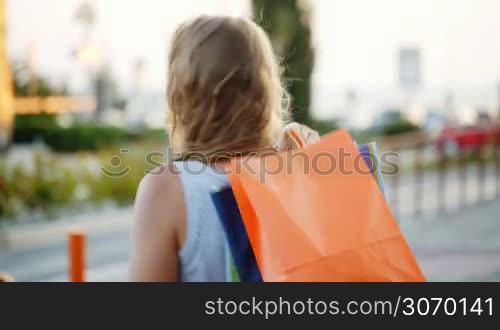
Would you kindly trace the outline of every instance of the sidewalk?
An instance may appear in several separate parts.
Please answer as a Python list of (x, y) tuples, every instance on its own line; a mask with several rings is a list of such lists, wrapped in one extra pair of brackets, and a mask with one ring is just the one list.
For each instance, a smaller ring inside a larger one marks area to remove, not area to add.
[(432, 281), (500, 281), (500, 199), (484, 202), (459, 211), (453, 211), (449, 213), (431, 215), (418, 218), (401, 218), (400, 226), (416, 255), (426, 276)]
[(69, 215), (59, 219), (53, 220), (48, 220), (44, 222), (33, 224), (18, 224), (0, 227), (0, 249), (24, 248), (46, 243), (56, 239), (65, 238), (71, 230), (81, 230), (87, 233), (101, 233), (114, 231), (130, 227), (132, 216), (132, 207), (116, 208), (114, 207), (89, 213), (84, 213)]
[(132, 221), (132, 207), (126, 208), (114, 208), (76, 215), (53, 222), (25, 225), (13, 226), (3, 233), (3, 240), (4, 246), (0, 247), (0, 270), (12, 274), (17, 281), (68, 281), (68, 233), (71, 229), (76, 228), (86, 233), (85, 263), (86, 267), (86, 281), (121, 281), (126, 280), (128, 271), (130, 226)]

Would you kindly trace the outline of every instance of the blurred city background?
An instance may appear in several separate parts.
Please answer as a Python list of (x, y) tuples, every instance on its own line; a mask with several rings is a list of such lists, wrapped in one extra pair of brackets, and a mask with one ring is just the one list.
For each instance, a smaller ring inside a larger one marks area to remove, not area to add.
[[(67, 233), (74, 227), (86, 233), (86, 279), (92, 281), (119, 281), (127, 279), (129, 230), (136, 188), (146, 169), (145, 154), (153, 151), (164, 152), (168, 143), (164, 128), (166, 109), (165, 99), (166, 59), (170, 37), (179, 23), (201, 14), (219, 14), (252, 17), (266, 29), (284, 66), (287, 86), (292, 98), (295, 119), (325, 133), (340, 127), (348, 128), (358, 142), (376, 141), (380, 150), (399, 152), (397, 173), (385, 173), (387, 198), (429, 281), (500, 281), (500, 51), (500, 0), (188, 0), (184, 1), (132, 0), (0, 0), (0, 245), (0, 272), (7, 272), (20, 281), (68, 281)], [(131, 172), (118, 179), (101, 174), (103, 167), (114, 172), (130, 166)]]

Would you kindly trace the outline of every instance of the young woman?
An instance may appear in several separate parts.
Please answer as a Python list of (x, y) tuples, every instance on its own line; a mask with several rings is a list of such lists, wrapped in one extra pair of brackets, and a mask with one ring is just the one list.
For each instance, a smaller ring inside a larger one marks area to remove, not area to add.
[(251, 21), (243, 18), (202, 16), (179, 27), (174, 36), (169, 56), (168, 84), (169, 126), (170, 141), (178, 160), (154, 171), (143, 179), (138, 190), (135, 206), (135, 222), (132, 238), (130, 281), (225, 281), (225, 264), (224, 233), (209, 195), (214, 186), (219, 186), (229, 183), (222, 169), (228, 158), (268, 149), (283, 150), (290, 144), (285, 131), (292, 129), (308, 144), (320, 139), (317, 133), (304, 126), (296, 124), (285, 125), (288, 115), (287, 96), (281, 84), (280, 70), (267, 35), (260, 27)]

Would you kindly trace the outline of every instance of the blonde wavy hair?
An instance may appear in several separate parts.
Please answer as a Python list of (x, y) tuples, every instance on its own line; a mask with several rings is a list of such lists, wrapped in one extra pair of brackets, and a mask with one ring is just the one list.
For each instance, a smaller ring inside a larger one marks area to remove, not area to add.
[(169, 111), (167, 120), (170, 142), (175, 152), (181, 154), (179, 158), (186, 159), (193, 153), (202, 154), (209, 158), (221, 153), (230, 157), (272, 147), (289, 117), (288, 96), (281, 82), (281, 72), (279, 63), (275, 56), (269, 39), (263, 29), (249, 19), (219, 16), (201, 16), (180, 26), (174, 34), (169, 55), (167, 92)]

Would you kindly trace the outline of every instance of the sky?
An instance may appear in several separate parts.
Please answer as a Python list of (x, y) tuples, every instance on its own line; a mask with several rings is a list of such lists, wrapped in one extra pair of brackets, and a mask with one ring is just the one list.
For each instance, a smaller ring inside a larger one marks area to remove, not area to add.
[[(422, 54), (422, 82), (417, 100), (423, 99), (428, 106), (437, 107), (443, 103), (447, 91), (453, 90), (464, 104), (492, 107), (497, 102), (496, 87), (500, 78), (500, 0), (308, 0), (313, 9), (313, 29), (316, 64), (313, 89), (315, 110), (321, 117), (337, 114), (344, 105), (349, 90), (359, 97), (359, 108), (387, 108), (407, 97), (398, 84), (398, 51), (403, 47), (418, 48)], [(146, 64), (140, 83), (144, 88), (160, 91), (164, 91), (166, 54), (170, 37), (179, 23), (200, 14), (248, 15), (251, 10), (249, 0), (186, 0), (182, 1), (152, 0), (88, 0), (97, 8), (97, 22), (94, 33), (86, 44), (100, 50), (100, 62), (108, 63), (123, 90), (130, 91), (137, 87), (138, 80), (133, 64), (142, 59)], [(75, 12), (82, 0), (8, 0), (8, 43), (10, 58), (15, 59), (30, 59), (36, 71), (56, 81), (70, 81), (74, 89), (84, 89), (93, 65), (84, 64), (72, 55), (82, 42), (84, 29), (75, 22)], [(363, 110), (360, 116), (365, 117), (367, 111)]]
[[(426, 61), (432, 66), (427, 74), (427, 80), (438, 85), (454, 82), (480, 83), (489, 78), (489, 72), (493, 70), (498, 73), (500, 66), (498, 59), (500, 55), (500, 0), (382, 0), (372, 1), (360, 0), (338, 1), (321, 1), (321, 10), (317, 11), (316, 37), (324, 42), (317, 42), (318, 53), (326, 55), (321, 57), (318, 64), (327, 72), (332, 73), (335, 81), (371, 80), (370, 85), (392, 85), (396, 72), (387, 75), (386, 69), (390, 67), (394, 71), (397, 67), (391, 64), (395, 61), (396, 52), (389, 53), (389, 50), (405, 46), (425, 48)], [(372, 72), (371, 78), (366, 76), (365, 72)]]
[[(85, 30), (75, 19), (76, 12), (83, 0), (7, 0), (8, 8), (8, 48), (11, 59), (29, 60), (36, 72), (56, 83), (68, 82), (73, 93), (78, 94), (91, 94), (90, 78), (95, 72), (96, 63), (107, 63), (115, 80), (119, 85), (122, 94), (130, 97), (127, 109), (126, 121), (131, 124), (144, 121), (154, 127), (163, 127), (165, 120), (165, 96), (166, 64), (168, 44), (172, 34), (181, 22), (201, 14), (218, 14), (247, 15), (250, 11), (249, 2), (245, 0), (201, 0), (193, 1), (143, 0), (93, 0), (89, 2), (96, 8), (97, 20), (94, 31), (90, 36), (86, 36)], [(85, 56), (78, 58), (74, 56), (75, 50), (82, 49), (100, 49), (100, 51), (84, 51)], [(136, 69), (138, 60), (145, 63), (142, 74), (138, 76)]]
[[(342, 112), (338, 108), (345, 108), (343, 115), (369, 122), (369, 117), (382, 109), (393, 108), (410, 98), (419, 113), (440, 108), (445, 105), (447, 96), (451, 93), (456, 101), (459, 112), (464, 114), (464, 121), (471, 120), (474, 108), (486, 108), (491, 111), (500, 107), (500, 0), (321, 0), (316, 2), (314, 26), (316, 55), (316, 67), (314, 107), (318, 113), (327, 115)], [(417, 48), (421, 51), (422, 81), (417, 94), (408, 96), (398, 85), (398, 50), (405, 47)], [(358, 96), (357, 112), (345, 106), (347, 90), (354, 90)]]
[[(238, 15), (249, 9), (245, 1), (231, 0), (166, 1), (150, 0), (90, 0), (96, 9), (97, 22), (90, 43), (102, 51), (101, 61), (110, 63), (113, 72), (118, 78), (120, 84), (125, 88), (133, 88), (134, 64), (139, 60), (143, 60), (149, 73), (149, 83), (152, 88), (162, 88), (164, 81), (165, 63), (168, 40), (178, 24), (183, 21), (202, 13), (213, 14), (225, 12)], [(16, 59), (31, 58), (36, 71), (55, 79), (64, 80), (70, 78), (78, 86), (81, 82), (80, 64), (72, 55), (84, 39), (84, 30), (75, 18), (77, 9), (83, 0), (7, 0), (8, 8), (8, 41), (10, 57)]]

